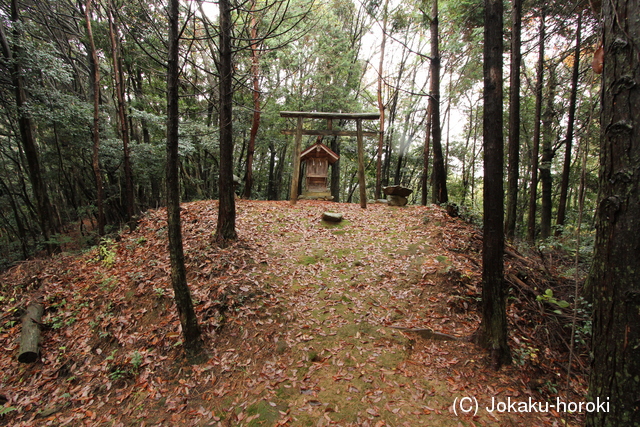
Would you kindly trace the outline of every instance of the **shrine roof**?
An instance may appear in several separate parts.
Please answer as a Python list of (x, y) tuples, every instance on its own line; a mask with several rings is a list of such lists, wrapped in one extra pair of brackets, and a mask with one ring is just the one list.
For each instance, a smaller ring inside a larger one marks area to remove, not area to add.
[(306, 160), (310, 158), (327, 158), (330, 164), (334, 163), (339, 159), (339, 155), (334, 152), (327, 146), (321, 143), (316, 143), (306, 149), (301, 153), (300, 158), (302, 160)]

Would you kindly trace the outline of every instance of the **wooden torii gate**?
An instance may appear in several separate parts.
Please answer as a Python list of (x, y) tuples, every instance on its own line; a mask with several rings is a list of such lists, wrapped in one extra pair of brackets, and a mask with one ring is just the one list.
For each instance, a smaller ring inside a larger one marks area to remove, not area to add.
[[(300, 176), (300, 161), (302, 135), (329, 136), (357, 136), (358, 164), (358, 180), (361, 208), (367, 208), (366, 191), (364, 165), (364, 159), (363, 136), (379, 136), (379, 132), (363, 132), (362, 127), (362, 120), (379, 120), (380, 113), (342, 113), (320, 112), (297, 112), (283, 111), (279, 113), (281, 117), (298, 119), (296, 129), (290, 130), (283, 130), (282, 133), (286, 135), (295, 135), (295, 140), (293, 157), (294, 161), (293, 166), (293, 175), (291, 184), (290, 201), (291, 204), (296, 204), (298, 196), (298, 184)], [(327, 128), (322, 130), (307, 130), (303, 129), (303, 118), (322, 119), (327, 119)], [(332, 125), (333, 119), (350, 120), (356, 120), (356, 131), (345, 131), (333, 130)]]

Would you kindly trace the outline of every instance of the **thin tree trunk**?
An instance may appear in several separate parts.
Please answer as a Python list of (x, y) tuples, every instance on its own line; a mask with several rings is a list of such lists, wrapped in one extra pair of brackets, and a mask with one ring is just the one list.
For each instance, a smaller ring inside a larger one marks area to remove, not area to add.
[(478, 117), (480, 113), (479, 107), (476, 111), (476, 119), (473, 123), (473, 139), (472, 152), (471, 175), (471, 204), (472, 208), (475, 207), (475, 196), (476, 182), (475, 178), (476, 166), (477, 155), (479, 154), (477, 151), (478, 129)]
[(364, 157), (364, 146), (362, 132), (362, 123), (360, 119), (356, 119), (357, 135), (357, 148), (358, 170), (359, 194), (361, 208), (365, 209), (367, 205), (366, 190), (365, 174)]
[(410, 125), (411, 117), (411, 111), (406, 115), (405, 119), (402, 136), (399, 144), (398, 155), (398, 159), (395, 172), (394, 179), (394, 183), (397, 185), (401, 185), (402, 175), (402, 170), (405, 153), (409, 144), (407, 141), (407, 137), (408, 129)]
[(377, 101), (380, 114), (380, 132), (378, 141), (376, 163), (376, 177), (375, 198), (378, 199), (382, 196), (382, 156), (384, 140), (385, 124), (385, 107), (382, 96), (383, 80), (383, 72), (385, 52), (387, 25), (387, 14), (388, 0), (385, 0), (383, 11), (383, 26), (380, 59), (378, 74)]
[[(340, 202), (340, 161), (339, 159), (331, 165), (331, 182), (330, 187), (331, 193), (334, 202)], [(340, 150), (341, 146), (340, 141), (338, 136), (334, 136), (331, 141), (331, 150), (339, 156), (340, 156)]]
[(439, 42), (438, 0), (433, 0), (430, 28), (431, 38), (431, 78), (429, 103), (431, 107), (431, 126), (433, 150), (433, 172), (432, 203), (440, 204), (448, 202), (448, 198), (446, 182), (446, 175), (442, 150), (441, 140), (440, 107), (440, 65)]
[(256, 1), (252, 0), (251, 5), (251, 14), (250, 33), (251, 43), (250, 47), (251, 61), (251, 71), (253, 88), (252, 92), (253, 98), (253, 114), (248, 147), (247, 150), (247, 157), (245, 177), (245, 184), (243, 197), (247, 199), (251, 198), (253, 182), (253, 163), (256, 139), (260, 123), (261, 115), (260, 84), (260, 72), (259, 59), (258, 38), (258, 20), (256, 16)]
[(124, 87), (123, 76), (120, 59), (120, 47), (117, 38), (117, 30), (113, 16), (113, 4), (109, 1), (108, 6), (109, 34), (112, 52), (113, 68), (113, 74), (115, 85), (115, 89), (117, 100), (117, 109), (120, 128), (120, 133), (123, 143), (123, 161), (125, 184), (125, 199), (126, 219), (131, 220), (135, 214), (135, 205), (133, 185), (133, 177), (130, 156), (130, 142), (128, 121), (127, 114), (127, 106), (124, 97)]
[[(572, 79), (567, 128), (567, 132), (565, 140), (565, 155), (561, 181), (560, 194), (557, 217), (557, 225), (561, 226), (565, 223), (567, 200), (572, 153), (577, 97), (580, 59), (581, 41), (582, 11), (580, 11), (578, 17), (576, 36), (576, 42), (573, 67), (572, 72)], [(561, 233), (561, 227), (558, 228), (557, 233)]]
[(220, 161), (219, 184), (219, 206), (217, 228), (215, 238), (219, 245), (226, 246), (228, 241), (237, 239), (235, 227), (236, 214), (233, 175), (233, 139), (232, 120), (233, 84), (232, 52), (231, 39), (232, 33), (231, 6), (229, 0), (219, 0), (220, 10), (220, 42), (219, 46), (220, 52), (219, 66), (220, 82)]
[(282, 147), (282, 150), (280, 155), (280, 159), (276, 168), (275, 179), (276, 184), (275, 187), (275, 200), (280, 200), (280, 197), (282, 188), (287, 188), (288, 184), (284, 182), (283, 178), (284, 168), (286, 163), (286, 159), (288, 147), (288, 144), (284, 143)]
[(545, 32), (545, 11), (543, 7), (542, 15), (540, 19), (539, 40), (539, 54), (537, 66), (536, 79), (536, 94), (535, 109), (533, 142), (531, 160), (531, 176), (528, 213), (527, 232), (527, 239), (531, 242), (535, 241), (536, 231), (536, 216), (537, 198), (538, 176), (538, 162), (540, 139), (540, 134), (542, 103), (542, 93), (544, 74), (544, 54)]
[(509, 162), (508, 165), (508, 176), (507, 201), (505, 227), (505, 237), (508, 239), (513, 239), (515, 235), (517, 211), (518, 188), (520, 153), (520, 72), (522, 59), (521, 50), (521, 36), (522, 4), (521, 0), (513, 0), (512, 17), (511, 57), (510, 70), (510, 85), (509, 128), (508, 151)]
[(275, 167), (276, 149), (274, 143), (270, 141), (269, 147), (270, 157), (269, 164), (268, 176), (267, 191), (267, 200), (276, 200), (275, 189), (276, 185), (275, 180)]
[[(467, 159), (467, 154), (469, 149), (469, 145), (471, 141), (471, 134), (475, 132), (474, 119), (474, 112), (473, 105), (471, 102), (470, 106), (469, 117), (469, 127), (465, 142), (464, 153), (462, 160), (462, 188), (461, 205), (466, 205), (466, 198), (469, 191), (469, 186), (472, 179), (470, 171), (472, 171), (468, 164)], [(474, 150), (472, 150), (472, 154), (471, 163), (475, 162), (475, 156), (473, 156)], [(474, 142), (475, 145), (475, 139)]]
[(90, 49), (90, 66), (93, 79), (93, 121), (92, 132), (93, 138), (92, 161), (92, 166), (96, 183), (97, 197), (97, 208), (98, 234), (102, 237), (105, 233), (104, 196), (104, 191), (102, 177), (99, 160), (100, 136), (100, 77), (99, 62), (92, 31), (91, 20), (91, 10), (92, 0), (87, 0), (85, 10), (85, 17)]
[(167, 192), (168, 231), (171, 268), (171, 280), (174, 291), (177, 311), (181, 322), (185, 351), (190, 360), (195, 361), (202, 354), (203, 346), (200, 329), (193, 305), (187, 282), (181, 230), (178, 146), (179, 123), (179, 0), (169, 0), (169, 48), (167, 74), (167, 163), (166, 170)]
[(429, 172), (430, 150), (431, 123), (432, 119), (431, 108), (431, 104), (429, 103), (427, 114), (427, 117), (425, 129), (425, 139), (423, 151), (423, 172), (421, 180), (422, 191), (421, 192), (421, 205), (426, 206), (428, 201), (428, 194)]
[(551, 233), (552, 205), (552, 181), (551, 168), (553, 159), (555, 155), (555, 151), (552, 146), (554, 137), (552, 125), (553, 119), (555, 113), (554, 101), (556, 89), (556, 83), (555, 68), (549, 69), (549, 80), (548, 85), (549, 91), (547, 95), (547, 103), (542, 122), (542, 155), (540, 161), (539, 170), (541, 185), (541, 197), (540, 232), (542, 240), (550, 237)]
[(10, 204), (14, 214), (14, 217), (17, 229), (17, 234), (20, 241), (22, 252), (23, 259), (27, 259), (29, 255), (27, 247), (27, 236), (25, 227), (23, 222), (21, 218), (21, 209), (16, 202), (15, 198), (10, 189), (4, 181), (0, 177), (0, 185), (4, 188), (5, 192), (8, 197)]
[(502, 0), (485, 0), (484, 53), (484, 110), (483, 127), (484, 149), (483, 246), (482, 299), (482, 321), (475, 337), (476, 343), (490, 351), (492, 365), (494, 369), (511, 362), (510, 350), (507, 343), (506, 288), (503, 273), (504, 269), (503, 260), (504, 245), (503, 222), (504, 216), (503, 205), (504, 201), (503, 186), (503, 97), (502, 89), (503, 21), (503, 7)]

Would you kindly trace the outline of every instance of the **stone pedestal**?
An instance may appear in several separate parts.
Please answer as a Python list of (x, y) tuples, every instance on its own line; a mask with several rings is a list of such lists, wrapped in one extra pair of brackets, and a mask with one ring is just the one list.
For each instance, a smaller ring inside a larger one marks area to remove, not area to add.
[(388, 205), (391, 206), (405, 206), (408, 202), (407, 196), (409, 196), (413, 191), (412, 189), (406, 188), (399, 185), (383, 187), (384, 194), (387, 195)]

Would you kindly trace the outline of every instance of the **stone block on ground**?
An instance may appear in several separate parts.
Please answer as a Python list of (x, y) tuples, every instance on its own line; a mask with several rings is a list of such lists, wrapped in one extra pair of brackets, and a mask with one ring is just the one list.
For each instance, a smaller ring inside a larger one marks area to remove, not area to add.
[(337, 223), (342, 221), (344, 215), (340, 213), (324, 212), (322, 216), (322, 218), (324, 221)]
[(394, 195), (388, 195), (387, 197), (389, 206), (403, 206), (407, 205), (408, 201), (409, 200), (405, 197)]

